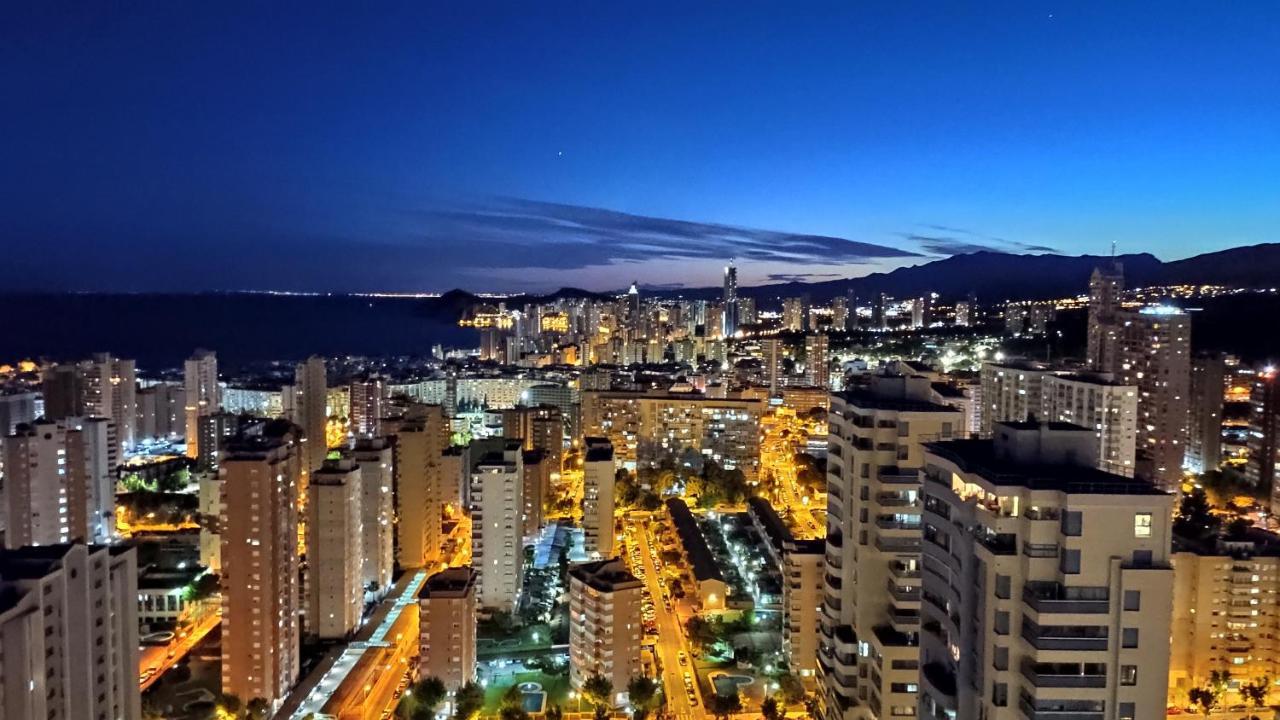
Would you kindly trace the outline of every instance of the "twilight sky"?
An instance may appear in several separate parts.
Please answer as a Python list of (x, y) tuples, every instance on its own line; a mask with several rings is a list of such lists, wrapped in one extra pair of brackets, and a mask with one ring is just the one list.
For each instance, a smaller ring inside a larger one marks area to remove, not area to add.
[(728, 258), (737, 258), (742, 284), (852, 276), (984, 248), (1016, 252), (1106, 253), (1114, 240), (1127, 252), (1150, 251), (1166, 260), (1280, 237), (1280, 4), (1273, 2), (905, 2), (820, 3), (418, 2), (401, 4), (303, 3), (19, 3), (6, 8), (0, 36), (0, 289), (144, 290), (538, 290), (566, 285), (611, 290), (637, 279), (647, 285), (715, 285)]

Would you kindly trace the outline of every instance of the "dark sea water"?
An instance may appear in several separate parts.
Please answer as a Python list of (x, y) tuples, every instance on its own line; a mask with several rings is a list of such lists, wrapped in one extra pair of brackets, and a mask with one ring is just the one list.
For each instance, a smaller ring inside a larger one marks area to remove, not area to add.
[(152, 371), (178, 366), (198, 346), (216, 351), (221, 365), (230, 369), (253, 362), (300, 359), (312, 353), (324, 355), (428, 355), (433, 343), (451, 347), (473, 347), (479, 343), (475, 331), (456, 327), (457, 313), (429, 299), (345, 296), (292, 296), (259, 294), (125, 295), (75, 294), (0, 294), (0, 363), (25, 358), (77, 359), (99, 350), (136, 359), (141, 370)]

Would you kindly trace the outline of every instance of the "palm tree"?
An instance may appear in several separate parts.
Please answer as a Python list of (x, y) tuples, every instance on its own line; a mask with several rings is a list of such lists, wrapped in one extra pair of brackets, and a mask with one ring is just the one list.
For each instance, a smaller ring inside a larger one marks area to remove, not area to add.
[(544, 716), (544, 720), (563, 720), (564, 714), (563, 710), (560, 705), (552, 705), (546, 709)]
[(1240, 690), (1242, 694), (1251, 704), (1256, 709), (1261, 709), (1266, 705), (1271, 681), (1268, 677), (1263, 676), (1241, 686)]
[(645, 720), (655, 701), (657, 692), (657, 684), (649, 678), (642, 676), (635, 676), (629, 682), (627, 688), (630, 701), (633, 707), (633, 720)]
[(730, 695), (713, 694), (708, 702), (709, 708), (713, 716), (720, 720), (727, 720), (730, 716), (739, 712), (742, 710), (741, 700), (736, 690)]
[(613, 687), (611, 681), (598, 674), (590, 676), (584, 683), (582, 690), (583, 694), (594, 707), (594, 715), (597, 720), (606, 720), (612, 707)]
[(455, 707), (454, 720), (470, 720), (482, 709), (484, 702), (484, 693), (482, 688), (474, 682), (468, 681), (455, 692), (454, 703)]

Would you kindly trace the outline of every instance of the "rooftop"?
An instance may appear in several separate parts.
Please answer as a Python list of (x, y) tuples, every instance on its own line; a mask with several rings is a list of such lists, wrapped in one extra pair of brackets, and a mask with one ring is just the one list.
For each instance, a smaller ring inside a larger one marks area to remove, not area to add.
[(418, 595), (420, 599), (435, 597), (462, 597), (474, 586), (476, 579), (476, 574), (470, 566), (448, 568), (431, 576), (425, 580)]
[(879, 410), (905, 412), (940, 412), (955, 413), (959, 412), (954, 407), (922, 400), (885, 397), (866, 390), (855, 390), (834, 394), (847, 404), (863, 410)]
[(1074, 494), (1157, 495), (1165, 494), (1147, 482), (1110, 473), (1091, 466), (1017, 462), (997, 453), (994, 440), (955, 440), (926, 443), (924, 447), (927, 452), (956, 464), (964, 472), (975, 474), (996, 485), (1023, 486), (1033, 490), (1053, 490)]
[(694, 577), (696, 581), (715, 580), (723, 581), (723, 576), (701, 532), (693, 515), (684, 501), (678, 498), (671, 498), (666, 501), (667, 510), (672, 520), (686, 555), (690, 562)]
[(628, 571), (624, 563), (618, 558), (594, 561), (571, 565), (568, 572), (571, 577), (601, 592), (613, 592), (621, 590), (641, 587), (641, 583), (632, 573)]

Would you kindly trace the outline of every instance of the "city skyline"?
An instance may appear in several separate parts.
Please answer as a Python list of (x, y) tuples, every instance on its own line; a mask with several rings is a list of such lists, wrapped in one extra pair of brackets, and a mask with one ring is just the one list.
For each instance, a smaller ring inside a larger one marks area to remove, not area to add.
[(1122, 252), (1152, 251), (1165, 260), (1271, 240), (1278, 215), (1277, 79), (1256, 69), (1280, 62), (1272, 7), (1233, 5), (1232, 14), (1091, 4), (1011, 4), (995, 9), (809, 6), (797, 9), (702, 7), (643, 12), (621, 7), (545, 6), (513, 15), (498, 7), (401, 6), (378, 13), (294, 8), (134, 8), (125, 13), (46, 6), (24, 9), (2, 30), (15, 107), (0, 141), (10, 169), (0, 181), (0, 234), (9, 252), (0, 280), (9, 289), (135, 291), (247, 290), (340, 291), (547, 290), (559, 287), (714, 286), (729, 258), (737, 258), (741, 285), (858, 276), (975, 250), (1106, 255), (1114, 241)]

